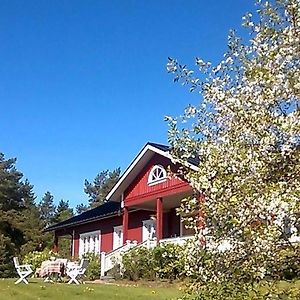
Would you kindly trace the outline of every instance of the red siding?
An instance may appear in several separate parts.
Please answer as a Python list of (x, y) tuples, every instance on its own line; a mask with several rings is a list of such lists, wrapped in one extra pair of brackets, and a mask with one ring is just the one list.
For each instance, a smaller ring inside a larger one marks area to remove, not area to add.
[(81, 233), (89, 232), (94, 231), (100, 230), (101, 232), (101, 243), (100, 250), (106, 252), (108, 252), (112, 250), (113, 246), (113, 227), (122, 225), (122, 216), (115, 216), (117, 217), (113, 217), (105, 219), (99, 221), (86, 224), (74, 228), (75, 232), (75, 241), (74, 245), (75, 251), (74, 250), (75, 256), (76, 257), (77, 257), (79, 252), (79, 238)]
[[(79, 252), (79, 238), (81, 233), (89, 232), (99, 230), (101, 230), (101, 251), (108, 252), (113, 249), (113, 227), (122, 225), (122, 216), (114, 217), (105, 219), (100, 221), (82, 225), (74, 228), (75, 232), (75, 236), (74, 249), (75, 257), (77, 257)], [(135, 240), (141, 243), (142, 239), (142, 221), (149, 219), (154, 212), (148, 211), (137, 211), (129, 213), (128, 236), (128, 240)], [(72, 231), (73, 229), (69, 230)]]
[(173, 165), (169, 159), (156, 154), (148, 163), (145, 167), (135, 179), (124, 192), (124, 197), (125, 205), (130, 205), (137, 204), (137, 199), (140, 202), (149, 199), (153, 199), (158, 196), (163, 196), (170, 195), (174, 194), (183, 190), (189, 190), (190, 188), (189, 184), (182, 180), (174, 176), (168, 177), (166, 181), (150, 186), (148, 184), (148, 177), (151, 170), (153, 166), (158, 164), (163, 166), (166, 170), (170, 166), (172, 172), (176, 172), (178, 168)]
[(128, 234), (128, 239), (134, 241), (132, 240), (136, 240), (138, 243), (142, 242), (142, 231), (143, 221), (146, 220), (150, 219), (150, 216), (153, 215), (154, 212), (150, 211), (137, 211), (129, 214)]
[[(112, 250), (113, 246), (113, 227), (116, 226), (122, 225), (122, 216), (117, 216), (105, 219), (99, 221), (90, 223), (71, 228), (67, 231), (56, 232), (59, 235), (71, 234), (74, 228), (75, 235), (74, 246), (74, 251), (75, 257), (78, 257), (79, 249), (79, 238), (81, 233), (84, 233), (99, 230), (101, 231), (101, 251), (108, 252)], [(152, 215), (156, 213), (153, 211), (140, 210), (129, 213), (128, 236), (128, 240), (134, 241), (135, 239), (138, 243), (142, 242), (142, 231), (143, 221), (150, 219), (151, 214)], [(175, 209), (172, 209), (168, 212), (164, 212), (163, 217), (163, 238), (179, 236), (180, 234), (180, 220), (176, 213)]]

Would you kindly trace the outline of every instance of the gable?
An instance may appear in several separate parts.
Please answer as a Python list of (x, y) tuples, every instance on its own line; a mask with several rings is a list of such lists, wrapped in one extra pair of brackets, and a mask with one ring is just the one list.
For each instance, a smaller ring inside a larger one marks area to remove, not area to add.
[[(119, 180), (106, 197), (106, 201), (113, 201), (122, 202), (122, 200), (125, 200), (124, 193), (125, 191), (127, 196), (127, 200), (140, 195), (144, 195), (149, 194), (150, 197), (151, 192), (155, 193), (156, 188), (151, 189), (141, 192), (136, 193), (134, 197), (133, 193), (133, 189), (137, 184), (136, 180), (142, 176), (143, 172), (147, 172), (147, 165), (149, 168), (149, 161), (152, 160), (152, 165), (150, 163), (150, 167), (153, 165), (152, 159), (160, 157), (162, 158), (165, 163), (172, 166), (171, 162), (171, 158), (170, 149), (168, 146), (154, 143), (147, 143), (138, 154), (135, 158), (130, 164), (122, 175)], [(171, 183), (167, 181), (163, 190), (165, 195), (170, 195), (166, 192), (173, 187), (179, 188), (181, 184), (184, 185), (184, 189), (186, 190), (191, 187), (185, 182), (183, 182), (174, 178), (169, 180), (176, 182)], [(186, 166), (196, 171), (199, 160), (195, 158), (189, 158)], [(140, 187), (146, 186), (141, 184)], [(159, 160), (154, 163), (159, 163)], [(168, 160), (164, 160), (165, 158)]]
[(172, 190), (184, 186), (188, 186), (188, 183), (180, 179), (169, 174), (166, 179), (157, 183), (153, 184), (148, 184), (149, 175), (153, 167), (158, 165), (163, 167), (165, 170), (169, 170), (173, 173), (177, 173), (178, 167), (173, 164), (169, 158), (162, 156), (156, 153), (149, 161), (126, 189), (124, 193), (124, 199), (125, 203), (129, 203), (138, 199), (150, 199), (161, 193), (170, 191), (170, 194), (172, 194)]

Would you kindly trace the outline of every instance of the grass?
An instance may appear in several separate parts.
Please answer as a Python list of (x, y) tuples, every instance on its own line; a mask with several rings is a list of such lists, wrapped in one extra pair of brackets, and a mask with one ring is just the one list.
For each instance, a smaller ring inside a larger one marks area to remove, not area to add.
[(118, 300), (141, 299), (145, 300), (150, 299), (156, 300), (175, 299), (180, 296), (180, 292), (175, 286), (163, 287), (151, 287), (135, 285), (107, 284), (95, 284), (73, 285), (68, 285), (64, 283), (57, 283), (53, 284), (49, 283), (44, 283), (43, 281), (35, 279), (30, 279), (28, 285), (21, 283), (17, 285), (14, 284), (15, 279), (0, 279), (0, 298), (10, 300), (40, 300), (49, 299), (80, 300), (99, 299), (112, 300), (110, 299)]

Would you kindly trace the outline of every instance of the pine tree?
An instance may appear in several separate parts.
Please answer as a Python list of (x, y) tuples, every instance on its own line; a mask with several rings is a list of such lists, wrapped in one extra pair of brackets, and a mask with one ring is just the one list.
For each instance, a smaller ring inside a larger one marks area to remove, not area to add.
[(54, 203), (54, 196), (48, 191), (47, 191), (42, 199), (39, 204), (40, 217), (44, 226), (46, 227), (50, 225), (54, 222), (55, 213), (56, 211), (56, 207)]
[(0, 153), (0, 258), (0, 277), (11, 275), (13, 271), (12, 257), (15, 255), (19, 255), (24, 253), (24, 251), (32, 251), (34, 248), (38, 238), (41, 234), (41, 224), (39, 221), (39, 215), (34, 200), (35, 199), (32, 186), (28, 180), (22, 181), (23, 174), (15, 168), (16, 159), (5, 159), (4, 155)]
[(97, 175), (94, 180), (92, 184), (87, 180), (86, 179), (84, 184), (85, 186), (84, 191), (89, 197), (89, 201), (90, 207), (95, 207), (101, 205), (105, 200), (105, 198), (110, 191), (117, 182), (120, 176), (121, 170), (122, 169), (118, 168), (112, 171), (106, 170), (102, 171), (98, 174)]
[(65, 220), (73, 216), (74, 215), (73, 210), (69, 205), (69, 201), (68, 200), (66, 201), (62, 199), (61, 199), (56, 209), (56, 212), (54, 218), (55, 223), (57, 223)]

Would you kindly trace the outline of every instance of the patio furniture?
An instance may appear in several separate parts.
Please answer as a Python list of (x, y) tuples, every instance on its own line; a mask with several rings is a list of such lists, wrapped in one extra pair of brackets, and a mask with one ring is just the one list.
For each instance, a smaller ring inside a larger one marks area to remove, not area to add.
[(26, 264), (20, 265), (17, 257), (14, 257), (13, 259), (14, 265), (18, 274), (20, 278), (14, 283), (17, 284), (23, 281), (26, 284), (28, 284), (26, 277), (28, 277), (33, 271), (30, 265)]
[(69, 279), (68, 284), (70, 284), (73, 282), (77, 284), (81, 284), (80, 283), (78, 279), (83, 276), (85, 272), (89, 262), (88, 259), (81, 259), (80, 265), (68, 265), (67, 267), (66, 274), (70, 277), (70, 281)]
[(54, 260), (50, 260), (44, 261), (42, 262), (39, 274), (40, 277), (44, 278), (44, 282), (53, 282), (53, 278), (54, 279), (56, 275), (56, 279), (61, 281), (61, 277), (64, 275), (66, 267), (65, 260), (61, 259), (58, 259)]

